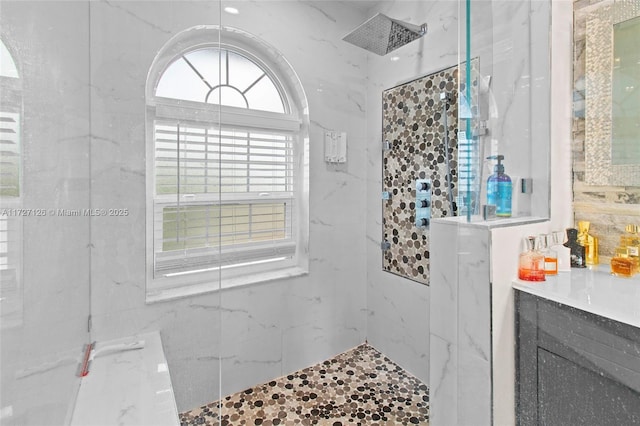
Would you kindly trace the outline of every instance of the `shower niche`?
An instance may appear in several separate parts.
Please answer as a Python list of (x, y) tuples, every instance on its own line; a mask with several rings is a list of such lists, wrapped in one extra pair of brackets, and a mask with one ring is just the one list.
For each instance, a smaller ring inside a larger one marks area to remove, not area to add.
[(416, 186), (429, 181), (430, 200), (429, 207), (431, 218), (442, 218), (456, 215), (456, 205), (458, 178), (457, 150), (458, 118), (458, 66), (454, 66), (383, 91), (382, 102), (383, 120), (382, 139), (384, 143), (382, 180), (383, 216), (383, 270), (425, 284), (429, 284), (429, 220), (416, 221), (416, 214), (420, 215), (426, 206), (417, 205), (421, 200), (420, 193), (425, 190)]

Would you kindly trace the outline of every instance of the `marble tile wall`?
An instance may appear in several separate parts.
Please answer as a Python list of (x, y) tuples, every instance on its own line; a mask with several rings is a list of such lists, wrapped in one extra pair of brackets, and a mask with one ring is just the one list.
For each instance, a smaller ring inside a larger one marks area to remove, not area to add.
[[(160, 329), (180, 411), (192, 408), (219, 398), (219, 361), (221, 366), (223, 396), (315, 363), (364, 342), (366, 330), (365, 269), (365, 222), (360, 214), (365, 203), (366, 161), (366, 54), (341, 41), (341, 37), (363, 21), (361, 10), (335, 2), (224, 2), (241, 10), (239, 15), (220, 14), (220, 2), (178, 1), (138, 2), (113, 2), (90, 3), (91, 37), (92, 138), (91, 143), (92, 207), (129, 208), (127, 218), (92, 218), (92, 309), (95, 339), (102, 340)], [(251, 32), (277, 48), (296, 70), (308, 96), (310, 120), (310, 274), (299, 277), (149, 305), (145, 305), (145, 229), (144, 90), (147, 73), (157, 51), (176, 33), (192, 26), (221, 23)], [(348, 160), (345, 167), (327, 166), (323, 160), (323, 133), (328, 130), (348, 132)]]
[(430, 321), (431, 356), (430, 361), (430, 386), (432, 406), (431, 422), (436, 425), (457, 424), (491, 424), (491, 315), (490, 256), (489, 250), (490, 234), (486, 226), (468, 226), (458, 221), (435, 220), (431, 229), (431, 240), (434, 247), (440, 247), (432, 254), (432, 273), (431, 292)]
[(22, 136), (23, 180), (20, 209), (44, 209), (44, 216), (26, 214), (23, 218), (22, 284), (23, 302), (19, 321), (11, 323), (0, 320), (0, 423), (10, 425), (64, 424), (74, 401), (79, 381), (75, 374), (83, 346), (90, 339), (88, 331), (90, 267), (90, 226), (88, 217), (59, 215), (57, 209), (72, 210), (88, 208), (90, 204), (89, 131), (89, 29), (87, 4), (60, 2), (3, 2), (0, 6), (0, 37), (14, 55), (22, 82)]

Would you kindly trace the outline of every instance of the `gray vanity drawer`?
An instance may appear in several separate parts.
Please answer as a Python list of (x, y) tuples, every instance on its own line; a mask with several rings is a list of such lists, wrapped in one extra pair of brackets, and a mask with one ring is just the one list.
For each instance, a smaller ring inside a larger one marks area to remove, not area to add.
[(539, 346), (575, 362), (623, 384), (640, 393), (640, 330), (636, 328), (543, 299), (539, 299), (537, 315)]
[(518, 425), (574, 425), (591, 424), (640, 425), (640, 329), (523, 292), (515, 291), (517, 353), (516, 408)]

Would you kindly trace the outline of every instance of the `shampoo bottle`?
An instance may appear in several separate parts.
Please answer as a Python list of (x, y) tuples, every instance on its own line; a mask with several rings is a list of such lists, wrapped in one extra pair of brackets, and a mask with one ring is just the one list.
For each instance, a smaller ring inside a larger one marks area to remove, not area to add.
[(496, 205), (496, 216), (501, 217), (511, 217), (512, 213), (511, 207), (512, 199), (512, 183), (510, 177), (506, 175), (504, 165), (500, 162), (505, 159), (503, 155), (489, 156), (487, 159), (494, 159), (498, 161), (498, 164), (494, 166), (494, 174), (489, 177), (487, 183), (487, 205)]

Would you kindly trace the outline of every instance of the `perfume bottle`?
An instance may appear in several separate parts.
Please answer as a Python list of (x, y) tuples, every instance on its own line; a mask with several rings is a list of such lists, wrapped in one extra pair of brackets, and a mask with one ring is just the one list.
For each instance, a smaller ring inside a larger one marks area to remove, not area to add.
[(551, 235), (552, 239), (551, 248), (556, 252), (557, 256), (557, 261), (558, 271), (560, 272), (564, 271), (565, 272), (570, 271), (571, 267), (570, 253), (570, 249), (564, 246), (565, 238), (565, 234), (561, 231), (553, 231)]
[(621, 236), (621, 247), (626, 247), (628, 256), (629, 259), (633, 261), (634, 265), (634, 273), (640, 272), (640, 233), (639, 235), (640, 228), (639, 226), (630, 224), (625, 227), (626, 233)]
[(610, 263), (611, 267), (611, 274), (622, 277), (631, 277), (634, 275), (636, 268), (635, 261), (629, 257), (629, 252), (627, 247), (617, 247), (615, 253), (614, 257), (612, 258)]
[(578, 243), (585, 247), (585, 261), (586, 265), (596, 265), (599, 263), (598, 250), (598, 239), (592, 235), (589, 234), (590, 222), (586, 221), (578, 221)]
[(518, 278), (522, 280), (539, 282), (541, 281), (545, 281), (545, 260), (544, 255), (540, 253), (537, 249), (535, 236), (530, 236), (525, 239), (526, 247), (526, 251), (520, 254), (519, 259)]
[(567, 241), (563, 245), (570, 249), (570, 266), (573, 268), (586, 268), (585, 257), (585, 247), (578, 242), (578, 230), (574, 228), (568, 228), (566, 231), (567, 237)]
[(558, 271), (558, 255), (556, 251), (551, 248), (552, 237), (548, 234), (540, 234), (539, 239), (539, 248), (540, 252), (544, 257), (545, 266), (544, 270), (546, 275), (557, 275)]

